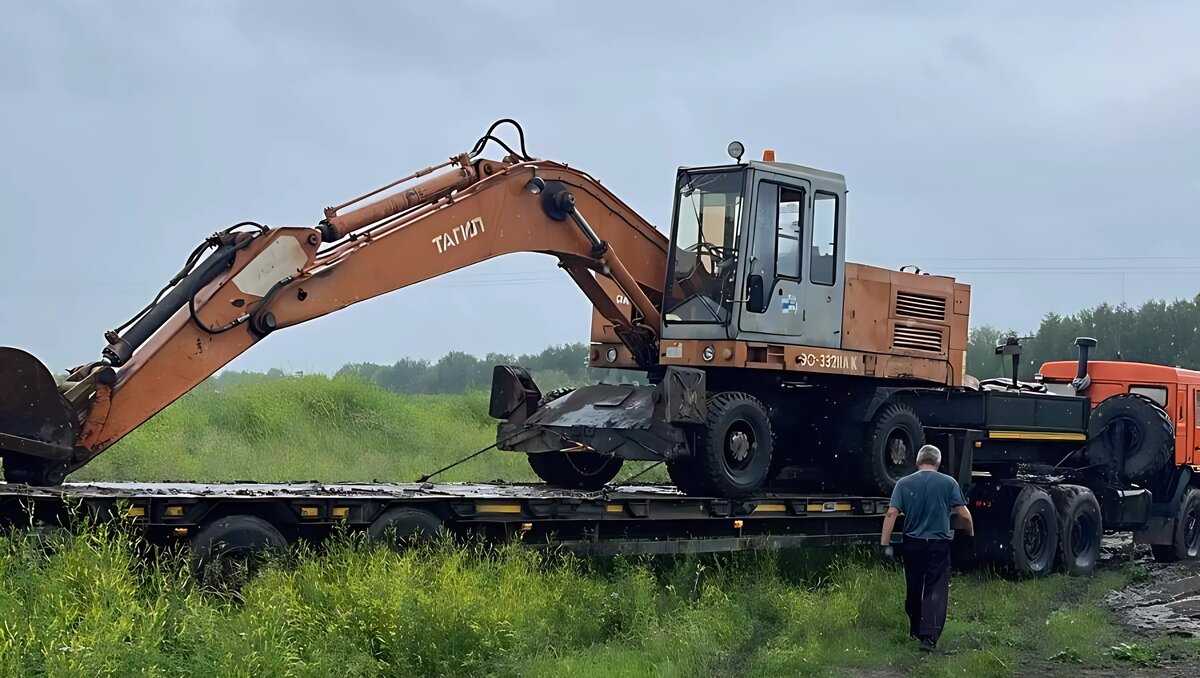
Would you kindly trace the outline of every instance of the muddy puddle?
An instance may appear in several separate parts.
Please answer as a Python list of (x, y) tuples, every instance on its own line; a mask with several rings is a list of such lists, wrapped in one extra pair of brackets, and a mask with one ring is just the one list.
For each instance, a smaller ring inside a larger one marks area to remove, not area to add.
[(1127, 562), (1135, 562), (1146, 568), (1148, 575), (1147, 581), (1108, 595), (1105, 602), (1125, 624), (1139, 631), (1154, 635), (1164, 634), (1195, 637), (1200, 637), (1200, 562), (1194, 561), (1182, 563), (1162, 564), (1154, 561), (1147, 547), (1133, 545), (1127, 535), (1122, 539), (1105, 540), (1103, 566), (1119, 566)]

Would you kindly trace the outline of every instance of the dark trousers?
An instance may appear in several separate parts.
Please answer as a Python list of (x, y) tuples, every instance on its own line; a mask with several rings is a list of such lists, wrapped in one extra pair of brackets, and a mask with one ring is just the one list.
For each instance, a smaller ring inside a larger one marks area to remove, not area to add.
[(910, 621), (910, 633), (918, 638), (936, 643), (941, 635), (946, 619), (950, 573), (950, 540), (926, 540), (907, 537), (903, 539), (903, 561), (907, 587), (905, 609)]

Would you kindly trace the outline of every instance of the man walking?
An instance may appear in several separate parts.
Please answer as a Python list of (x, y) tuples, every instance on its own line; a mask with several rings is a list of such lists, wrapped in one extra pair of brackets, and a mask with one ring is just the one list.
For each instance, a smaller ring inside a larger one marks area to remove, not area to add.
[(902, 478), (895, 486), (884, 522), (881, 543), (890, 556), (892, 534), (898, 514), (904, 513), (903, 560), (907, 587), (905, 609), (910, 621), (910, 635), (920, 641), (920, 650), (930, 652), (934, 650), (945, 624), (949, 588), (951, 539), (950, 515), (962, 517), (969, 535), (974, 535), (973, 520), (960, 487), (952, 477), (938, 472), (941, 461), (941, 452), (936, 446), (925, 445), (917, 452), (917, 472)]

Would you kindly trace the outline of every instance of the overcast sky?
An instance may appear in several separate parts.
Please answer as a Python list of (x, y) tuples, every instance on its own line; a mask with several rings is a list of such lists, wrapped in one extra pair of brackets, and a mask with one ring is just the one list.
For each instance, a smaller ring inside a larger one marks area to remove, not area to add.
[[(952, 273), (974, 285), (973, 321), (1028, 331), (1047, 312), (1067, 313), (1101, 302), (1190, 297), (1200, 292), (1200, 127), (1200, 6), (1194, 3), (602, 2), (43, 2), (8, 0), (0, 5), (0, 192), (4, 241), (0, 269), (0, 344), (20, 345), (59, 369), (99, 357), (103, 333), (142, 306), (205, 235), (247, 218), (273, 225), (314, 225), (324, 207), (467, 149), (493, 119), (512, 116), (523, 122), (531, 154), (585, 168), (661, 229), (668, 224), (675, 167), (724, 162), (727, 142), (739, 138), (755, 158), (768, 146), (785, 160), (845, 173), (849, 187), (849, 259)], [(520, 254), (430, 281), (272, 336), (231, 365), (243, 369), (332, 370), (349, 361), (391, 362), (403, 355), (434, 358), (450, 350), (520, 352), (587, 338), (590, 307), (548, 256)]]

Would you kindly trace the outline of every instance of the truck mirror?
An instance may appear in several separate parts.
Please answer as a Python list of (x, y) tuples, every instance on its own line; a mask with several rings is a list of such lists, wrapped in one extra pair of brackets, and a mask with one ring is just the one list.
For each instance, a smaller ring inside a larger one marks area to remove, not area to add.
[(766, 296), (764, 290), (764, 282), (762, 276), (757, 274), (753, 274), (748, 277), (747, 294), (747, 311), (755, 313), (763, 313), (766, 309)]

